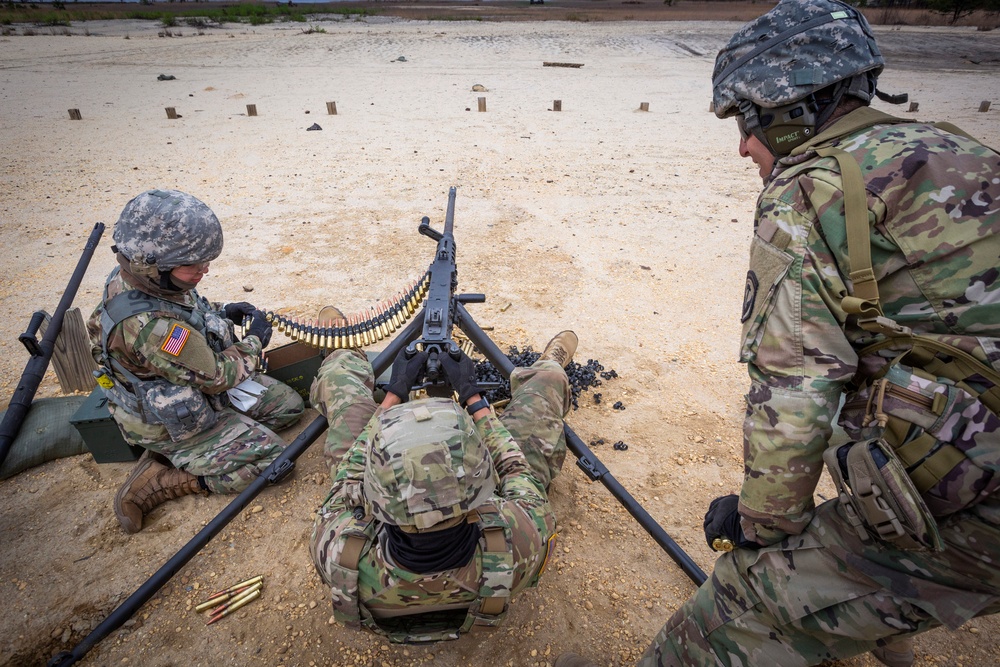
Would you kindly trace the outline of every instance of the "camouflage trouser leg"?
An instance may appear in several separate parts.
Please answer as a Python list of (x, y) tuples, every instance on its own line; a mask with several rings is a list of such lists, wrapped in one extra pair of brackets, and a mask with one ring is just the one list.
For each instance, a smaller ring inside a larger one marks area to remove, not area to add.
[(941, 554), (896, 551), (874, 541), (862, 542), (838, 511), (836, 500), (822, 504), (804, 533), (758, 551), (740, 549), (718, 558), (712, 577), (665, 623), (638, 665), (702, 666), (707, 665), (815, 665), (868, 652), (884, 642), (917, 634), (941, 625), (930, 609), (956, 627), (966, 618), (1000, 611), (1000, 569), (991, 555), (1000, 550), (1000, 528), (967, 514), (949, 519), (938, 526), (949, 547)]
[(310, 402), (327, 420), (329, 425), (324, 450), (324, 456), (333, 477), (341, 460), (365, 427), (378, 407), (373, 398), (375, 380), (371, 364), (364, 355), (353, 350), (334, 350), (324, 360), (311, 386)]
[(515, 368), (511, 375), (511, 401), (504, 410), (500, 418), (524, 454), (527, 461), (546, 489), (559, 473), (564, 461), (567, 447), (563, 427), (563, 419), (571, 405), (571, 393), (568, 379), (564, 369), (556, 361), (544, 360), (525, 368)]
[(299, 420), (305, 409), (303, 398), (294, 389), (271, 377), (258, 373), (252, 379), (267, 388), (259, 401), (249, 410), (244, 414), (274, 430), (281, 430), (290, 426)]
[(217, 413), (217, 422), (213, 427), (191, 438), (178, 442), (167, 441), (146, 446), (151, 450), (163, 454), (177, 467), (202, 478), (210, 491), (214, 493), (238, 493), (247, 487), (285, 449), (286, 443), (268, 427), (228, 408)]

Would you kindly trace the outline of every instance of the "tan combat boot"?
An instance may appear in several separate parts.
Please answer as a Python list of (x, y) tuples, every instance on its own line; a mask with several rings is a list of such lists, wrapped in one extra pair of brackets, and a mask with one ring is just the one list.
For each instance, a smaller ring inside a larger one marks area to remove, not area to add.
[(571, 362), (578, 345), (578, 337), (572, 330), (567, 330), (558, 334), (550, 340), (541, 354), (538, 360), (551, 360), (555, 361), (565, 368)]
[(344, 322), (346, 322), (346, 318), (342, 312), (337, 308), (333, 306), (325, 306), (319, 310), (317, 319), (321, 325), (332, 325)]
[(134, 534), (142, 529), (144, 515), (165, 501), (200, 492), (201, 488), (195, 476), (187, 472), (164, 465), (151, 456), (143, 456), (115, 495), (114, 503), (115, 514), (126, 533)]
[[(348, 325), (348, 320), (344, 314), (337, 308), (333, 306), (325, 306), (319, 311), (318, 320), (321, 326), (328, 327), (341, 327)], [(357, 345), (341, 348), (354, 350), (364, 355), (360, 342), (356, 340)]]
[(890, 640), (885, 646), (876, 648), (869, 653), (879, 661), (889, 667), (909, 667), (914, 664), (915, 657), (913, 647), (913, 637)]

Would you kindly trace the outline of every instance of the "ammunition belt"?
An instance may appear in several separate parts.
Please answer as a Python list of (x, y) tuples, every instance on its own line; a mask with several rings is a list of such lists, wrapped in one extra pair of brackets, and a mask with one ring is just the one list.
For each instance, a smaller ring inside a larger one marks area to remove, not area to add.
[(302, 320), (281, 315), (272, 311), (264, 311), (267, 321), (276, 326), (278, 331), (287, 335), (294, 341), (327, 350), (364, 347), (382, 340), (401, 328), (416, 311), (427, 294), (430, 276), (428, 271), (421, 279), (415, 281), (395, 296), (382, 301), (359, 312), (334, 321)]

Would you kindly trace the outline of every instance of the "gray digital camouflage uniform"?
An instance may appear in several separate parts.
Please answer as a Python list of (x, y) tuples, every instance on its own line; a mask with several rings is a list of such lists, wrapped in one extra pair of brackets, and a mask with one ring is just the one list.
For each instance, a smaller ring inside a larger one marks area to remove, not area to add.
[[(331, 589), (335, 610), (359, 597), (363, 612), (384, 616), (415, 607), (473, 603), (481, 591), (483, 543), (477, 548), (476, 557), (463, 567), (433, 574), (416, 575), (389, 561), (379, 539), (380, 525), (376, 520), (376, 533), (361, 556), (354, 589), (345, 581), (343, 569), (337, 565), (343, 546), (343, 533), (351, 527), (355, 507), (366, 507), (362, 490), (370, 432), (377, 419), (378, 407), (372, 397), (374, 382), (371, 365), (361, 353), (340, 349), (327, 356), (312, 387), (311, 402), (330, 421), (325, 450), (333, 481), (332, 491), (317, 516), (311, 540), (311, 554), (321, 578)], [(490, 455), (500, 481), (491, 501), (509, 530), (513, 572), (507, 597), (535, 584), (554, 545), (556, 521), (545, 492), (552, 479), (559, 473), (566, 451), (562, 419), (570, 407), (569, 383), (563, 368), (555, 361), (539, 361), (532, 367), (515, 369), (511, 376), (512, 400), (499, 419), (491, 413), (474, 424)], [(394, 641), (423, 641), (419, 635), (389, 637)], [(403, 404), (417, 409), (428, 399)]]
[[(972, 617), (1000, 611), (1000, 504), (992, 479), (1000, 464), (1000, 419), (961, 389), (908, 375), (910, 396), (945, 397), (935, 418), (914, 417), (913, 438), (925, 432), (954, 447), (984, 470), (975, 490), (957, 488), (968, 480), (945, 477), (935, 490), (922, 496), (935, 515), (944, 550), (901, 550), (855, 530), (838, 500), (815, 506), (814, 495), (837, 416), (852, 441), (879, 437), (885, 430), (876, 422), (865, 424), (860, 417), (872, 408), (866, 386), (900, 350), (884, 350), (859, 359), (859, 351), (877, 339), (842, 309), (842, 298), (853, 293), (845, 227), (844, 184), (837, 160), (809, 150), (778, 160), (758, 202), (746, 294), (741, 362), (747, 363), (750, 377), (744, 433), (745, 477), (739, 498), (744, 533), (766, 546), (759, 550), (739, 549), (721, 556), (707, 582), (669, 619), (643, 657), (641, 665), (811, 665), (855, 655), (940, 625), (956, 628)], [(931, 125), (873, 117), (875, 124), (843, 134), (832, 143), (859, 162), (866, 188), (872, 262), (885, 314), (900, 324), (961, 349), (997, 370), (1000, 362), (1000, 155), (975, 141)], [(870, 109), (862, 108), (835, 122), (844, 128)]]

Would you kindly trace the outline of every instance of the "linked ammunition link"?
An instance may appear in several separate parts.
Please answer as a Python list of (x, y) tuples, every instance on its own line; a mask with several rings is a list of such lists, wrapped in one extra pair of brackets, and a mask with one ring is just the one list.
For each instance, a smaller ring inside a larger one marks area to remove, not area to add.
[(384, 339), (402, 327), (416, 311), (427, 294), (430, 276), (429, 272), (394, 297), (381, 302), (362, 311), (334, 321), (302, 321), (265, 310), (266, 320), (294, 341), (325, 350), (366, 347)]

